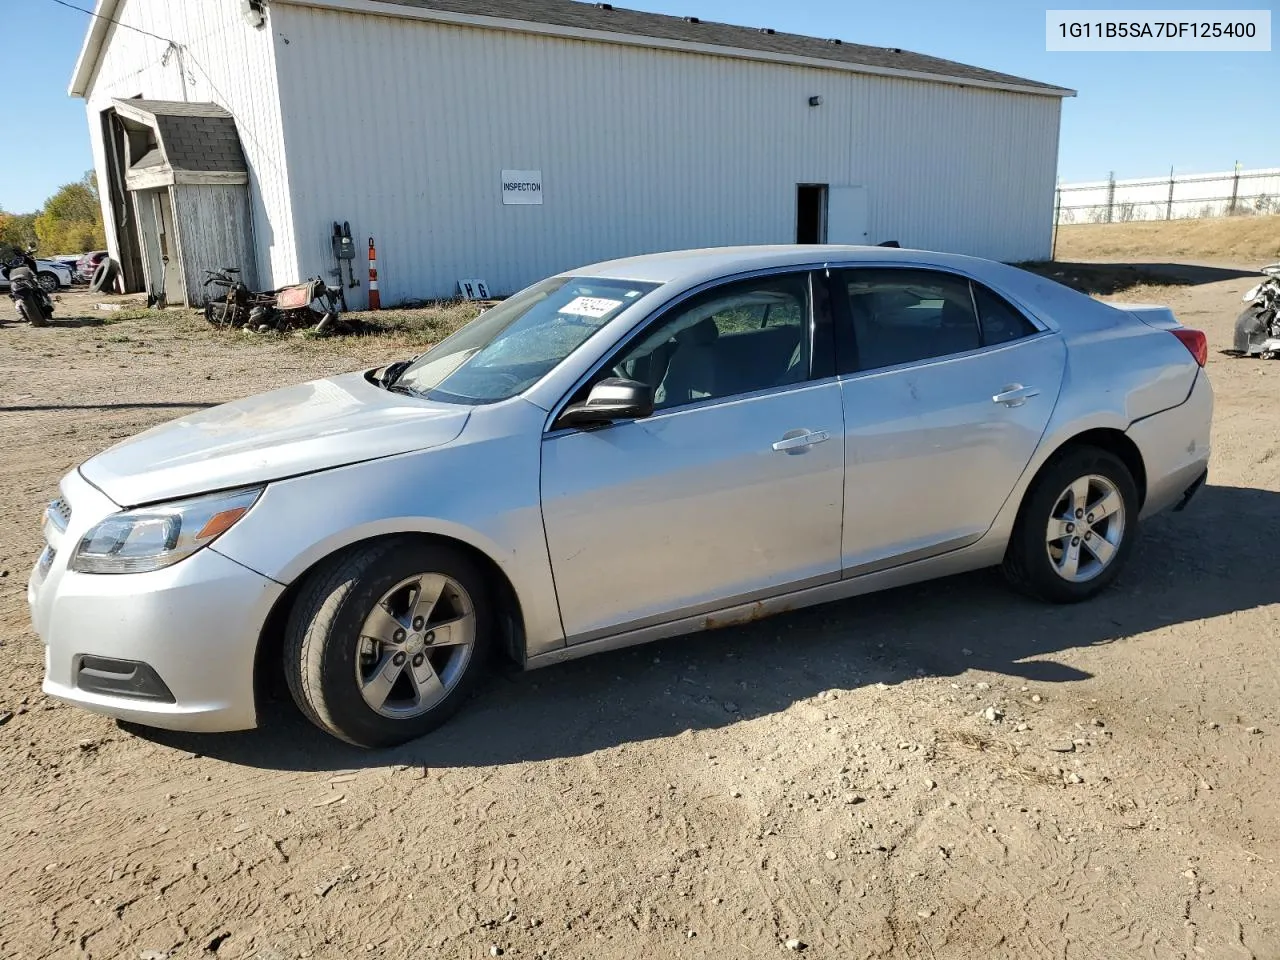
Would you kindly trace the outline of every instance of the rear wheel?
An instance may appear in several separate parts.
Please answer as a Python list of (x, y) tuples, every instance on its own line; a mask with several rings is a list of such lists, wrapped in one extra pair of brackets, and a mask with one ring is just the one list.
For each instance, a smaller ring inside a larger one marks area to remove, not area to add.
[(39, 297), (34, 292), (21, 293), (20, 310), (33, 327), (43, 327), (48, 325), (48, 318), (45, 313)]
[(1021, 591), (1039, 599), (1057, 603), (1077, 602), (1095, 596), (1115, 580), (1127, 559), (1137, 534), (1139, 503), (1138, 489), (1127, 466), (1115, 455), (1096, 447), (1082, 446), (1069, 449), (1050, 462), (1028, 492), (1007, 549), (1002, 569), (1008, 580)]
[(60, 287), (60, 283), (56, 274), (49, 271), (42, 271), (37, 274), (37, 281), (43, 290), (48, 294), (52, 294), (58, 291)]
[(389, 747), (421, 736), (443, 723), (462, 705), (484, 671), (498, 621), (487, 577), (467, 555), (448, 546), (410, 538), (395, 538), (352, 549), (312, 574), (291, 614), (285, 642), (285, 672), (291, 693), (305, 715), (324, 731), (357, 746)]

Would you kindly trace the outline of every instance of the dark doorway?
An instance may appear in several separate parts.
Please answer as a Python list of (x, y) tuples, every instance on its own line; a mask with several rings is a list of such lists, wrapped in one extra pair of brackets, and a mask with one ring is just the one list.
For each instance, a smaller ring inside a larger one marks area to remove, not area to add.
[(826, 242), (827, 228), (827, 206), (828, 186), (824, 184), (797, 184), (796, 244), (818, 244)]
[(103, 110), (100, 117), (106, 163), (107, 183), (98, 183), (99, 191), (106, 197), (115, 229), (125, 292), (141, 292), (145, 287), (138, 230), (132, 203), (124, 182), (125, 170), (128, 165), (125, 127), (114, 109)]

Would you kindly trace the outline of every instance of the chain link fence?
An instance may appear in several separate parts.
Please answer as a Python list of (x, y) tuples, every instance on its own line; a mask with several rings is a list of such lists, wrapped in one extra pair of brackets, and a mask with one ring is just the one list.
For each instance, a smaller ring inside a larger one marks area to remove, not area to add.
[(1232, 172), (1195, 175), (1175, 175), (1171, 169), (1168, 177), (1118, 180), (1112, 175), (1106, 180), (1058, 185), (1055, 200), (1055, 229), (1059, 224), (1106, 223), (1271, 214), (1280, 212), (1280, 168), (1244, 170), (1238, 167)]

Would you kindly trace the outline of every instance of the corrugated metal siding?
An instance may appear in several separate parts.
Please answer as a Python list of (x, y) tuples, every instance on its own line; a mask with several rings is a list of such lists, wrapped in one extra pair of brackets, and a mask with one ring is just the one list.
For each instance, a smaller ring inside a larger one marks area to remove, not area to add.
[[(279, 5), (274, 8), (279, 78), (302, 275), (331, 269), (331, 221), (348, 219), (362, 244), (370, 233), (377, 238), (383, 302), (452, 292), (457, 278), (477, 276), (508, 292), (548, 273), (613, 256), (689, 246), (794, 241), (796, 183), (863, 184), (869, 189), (870, 238), (1010, 260), (1048, 256), (1060, 108), (1056, 99), (785, 66)], [(544, 206), (502, 206), (499, 183), (501, 168), (542, 170)], [(807, 106), (814, 93), (825, 98), (821, 108)]]
[(239, 0), (201, 0), (197, 2), (171, 2), (167, 0), (125, 0), (115, 19), (185, 45), (186, 82), (179, 71), (180, 57), (171, 54), (165, 65), (166, 42), (131, 30), (114, 26), (86, 100), (96, 170), (102, 178), (106, 170), (99, 116), (113, 98), (129, 98), (141, 95), (147, 99), (216, 102), (234, 115), (249, 169), (258, 272), (269, 284), (275, 276), (291, 281), (297, 274), (296, 248), (289, 209), (290, 200), (276, 78), (274, 37), (270, 29), (254, 30), (241, 19)]
[[(203, 306), (208, 291), (203, 286), (205, 269), (242, 265), (244, 282), (252, 289), (257, 283), (250, 232), (246, 228), (249, 212), (249, 196), (245, 185), (178, 185), (173, 188), (175, 196), (175, 218), (182, 245), (185, 288), (187, 303), (193, 306)], [(171, 303), (177, 298), (170, 294)]]

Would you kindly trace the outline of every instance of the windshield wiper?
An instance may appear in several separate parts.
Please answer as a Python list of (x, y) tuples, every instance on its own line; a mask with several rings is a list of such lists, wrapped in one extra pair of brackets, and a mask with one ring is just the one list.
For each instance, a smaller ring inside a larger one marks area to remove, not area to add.
[[(377, 379), (378, 385), (386, 389), (390, 390), (407, 368), (412, 364), (413, 360), (401, 360), (390, 364), (384, 368), (382, 375)], [(406, 389), (402, 388), (399, 392), (411, 392)]]

